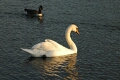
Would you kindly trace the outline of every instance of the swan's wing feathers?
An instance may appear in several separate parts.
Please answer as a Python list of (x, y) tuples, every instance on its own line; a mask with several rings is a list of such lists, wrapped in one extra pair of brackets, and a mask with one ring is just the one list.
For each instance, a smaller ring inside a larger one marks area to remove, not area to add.
[(57, 47), (56, 43), (57, 45), (58, 43), (50, 39), (46, 39), (45, 41), (50, 43), (55, 47)]
[(39, 43), (35, 45), (31, 48), (34, 49), (39, 49), (41, 45), (41, 43)]
[(55, 41), (50, 39), (46, 39), (45, 41), (51, 43), (53, 46), (54, 44), (54, 48), (55, 46), (57, 49), (61, 49), (65, 48), (63, 49), (67, 48), (63, 46)]
[(50, 39), (46, 39), (45, 42), (42, 42), (37, 44), (32, 47), (33, 50), (38, 50), (47, 51), (58, 50), (62, 50), (67, 49), (67, 48), (58, 43), (53, 40)]
[(32, 47), (32, 49), (41, 50), (45, 51), (56, 50), (56, 47), (51, 43), (47, 41), (46, 42), (42, 42), (37, 44)]

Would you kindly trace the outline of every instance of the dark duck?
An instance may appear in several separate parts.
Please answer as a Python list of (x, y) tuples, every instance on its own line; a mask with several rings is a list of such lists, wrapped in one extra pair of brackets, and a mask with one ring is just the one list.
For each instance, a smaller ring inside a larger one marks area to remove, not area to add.
[(39, 10), (37, 11), (38, 10), (28, 9), (25, 8), (25, 10), (24, 8), (25, 12), (27, 12), (27, 15), (32, 16), (37, 16), (42, 17), (43, 16), (42, 12), (43, 8), (42, 6), (39, 6)]

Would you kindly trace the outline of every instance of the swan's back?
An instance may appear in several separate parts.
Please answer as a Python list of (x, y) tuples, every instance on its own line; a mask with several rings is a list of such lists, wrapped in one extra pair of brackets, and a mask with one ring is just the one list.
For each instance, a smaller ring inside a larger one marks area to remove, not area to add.
[(42, 42), (40, 43), (39, 43), (33, 46), (32, 49), (42, 50), (45, 51), (56, 50), (56, 47), (51, 44), (52, 43), (46, 42)]

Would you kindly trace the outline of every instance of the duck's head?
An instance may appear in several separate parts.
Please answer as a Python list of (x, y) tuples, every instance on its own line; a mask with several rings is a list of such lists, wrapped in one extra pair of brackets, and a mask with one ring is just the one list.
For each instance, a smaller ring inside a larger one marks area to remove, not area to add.
[(43, 8), (40, 4), (39, 9), (40, 11), (40, 9), (43, 10)]
[(39, 6), (39, 10), (38, 13), (41, 14), (42, 14), (43, 7), (41, 6)]

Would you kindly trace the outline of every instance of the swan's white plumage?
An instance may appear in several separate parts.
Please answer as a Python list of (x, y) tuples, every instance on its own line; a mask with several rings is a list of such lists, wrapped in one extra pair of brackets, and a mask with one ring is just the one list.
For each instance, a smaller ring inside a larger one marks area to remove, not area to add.
[(42, 42), (35, 45), (30, 49), (25, 49), (21, 48), (22, 50), (28, 52), (29, 53), (34, 57), (42, 57), (44, 55), (47, 57), (53, 57), (66, 55), (70, 54), (77, 53), (77, 48), (75, 44), (72, 40), (70, 36), (71, 31), (73, 31), (79, 34), (78, 29), (79, 28), (75, 25), (74, 24), (70, 25), (66, 30), (66, 33), (65, 34), (66, 40), (68, 44), (70, 47), (70, 49), (67, 48), (58, 43), (53, 40), (49, 39), (46, 39), (45, 42)]

